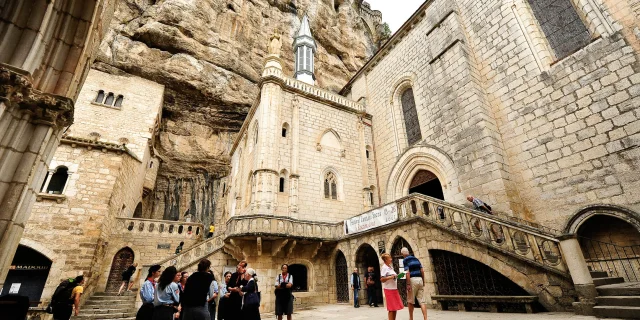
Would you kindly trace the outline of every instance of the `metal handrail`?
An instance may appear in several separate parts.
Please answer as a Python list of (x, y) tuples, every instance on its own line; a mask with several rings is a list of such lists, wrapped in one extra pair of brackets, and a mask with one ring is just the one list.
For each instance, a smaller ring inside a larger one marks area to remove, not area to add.
[(609, 276), (616, 277), (623, 277), (627, 282), (640, 281), (640, 245), (636, 245), (622, 246), (602, 241), (579, 236), (578, 239), (581, 245), (586, 262), (588, 266), (596, 271), (603, 271), (607, 272)]

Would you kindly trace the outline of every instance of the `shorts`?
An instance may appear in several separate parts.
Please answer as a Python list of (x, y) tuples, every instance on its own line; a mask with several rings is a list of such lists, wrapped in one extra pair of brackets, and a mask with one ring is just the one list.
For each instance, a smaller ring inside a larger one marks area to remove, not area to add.
[(408, 292), (407, 298), (407, 302), (410, 304), (414, 304), (415, 301), (418, 301), (421, 305), (426, 303), (425, 299), (424, 298), (424, 286), (422, 278), (417, 277), (415, 278), (410, 278), (411, 291)]

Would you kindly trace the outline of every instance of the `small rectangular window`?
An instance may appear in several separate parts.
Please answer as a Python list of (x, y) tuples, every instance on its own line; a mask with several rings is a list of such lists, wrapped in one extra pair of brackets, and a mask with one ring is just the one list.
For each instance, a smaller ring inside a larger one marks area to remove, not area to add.
[(370, 155), (369, 150), (366, 150), (366, 158), (369, 159), (370, 157)]
[(374, 197), (373, 192), (369, 192), (369, 197), (371, 206), (375, 205), (374, 204)]
[(282, 128), (282, 137), (286, 137), (287, 133), (287, 129), (286, 128)]
[(285, 178), (281, 177), (279, 180), (279, 192), (281, 192), (281, 193), (285, 191)]

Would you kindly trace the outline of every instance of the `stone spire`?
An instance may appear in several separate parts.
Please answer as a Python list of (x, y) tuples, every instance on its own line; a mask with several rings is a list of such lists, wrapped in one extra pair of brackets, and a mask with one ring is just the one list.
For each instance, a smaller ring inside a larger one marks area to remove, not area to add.
[(315, 84), (314, 65), (314, 57), (317, 47), (311, 32), (307, 15), (304, 15), (300, 28), (294, 40), (293, 46), (295, 57), (295, 78), (306, 83), (313, 85)]

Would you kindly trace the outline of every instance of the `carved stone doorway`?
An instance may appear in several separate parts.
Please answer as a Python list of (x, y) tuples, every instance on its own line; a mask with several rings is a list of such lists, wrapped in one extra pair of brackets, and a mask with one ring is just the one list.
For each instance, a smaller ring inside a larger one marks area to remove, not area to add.
[[(404, 258), (401, 252), (402, 247), (406, 247), (409, 251), (411, 255), (414, 255), (413, 251), (411, 247), (405, 239), (399, 236), (395, 241), (393, 245), (391, 250), (391, 254), (393, 259), (393, 266), (396, 273), (404, 272), (404, 268), (400, 271), (400, 261)], [(397, 279), (397, 285), (399, 293), (405, 307), (408, 305), (407, 296), (407, 287), (406, 276), (405, 279)]]
[(339, 250), (336, 256), (335, 268), (336, 286), (337, 302), (349, 302), (349, 291), (348, 268), (346, 258), (342, 252)]
[(122, 283), (122, 274), (129, 266), (133, 264), (134, 260), (134, 253), (130, 248), (126, 247), (121, 249), (115, 254), (111, 264), (111, 268), (108, 279), (107, 284), (105, 291), (108, 292), (117, 292)]
[[(359, 296), (361, 304), (365, 305), (368, 298), (367, 295), (366, 290), (364, 290), (364, 276), (367, 272), (367, 268), (370, 266), (374, 267), (374, 271), (377, 276), (381, 275), (380, 274), (380, 260), (378, 255), (374, 248), (370, 245), (365, 243), (360, 246), (356, 253), (356, 265), (359, 269), (359, 273), (363, 290), (361, 291)], [(376, 294), (375, 301), (379, 304), (383, 304), (383, 300), (382, 289), (379, 279), (376, 283)], [(349, 278), (351, 275), (353, 270), (349, 270)]]

